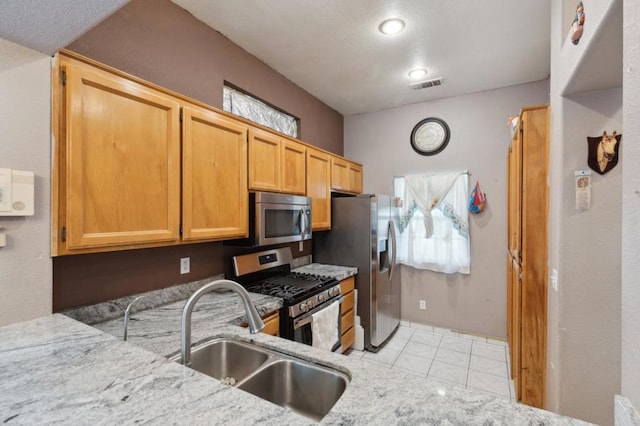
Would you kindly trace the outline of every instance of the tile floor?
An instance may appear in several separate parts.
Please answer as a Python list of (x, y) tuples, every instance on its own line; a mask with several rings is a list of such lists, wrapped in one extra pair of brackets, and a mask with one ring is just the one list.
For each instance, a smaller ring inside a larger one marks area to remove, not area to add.
[(506, 342), (477, 336), (459, 333), (436, 327), (422, 325), (403, 321), (392, 339), (377, 353), (352, 350), (346, 354), (351, 357), (361, 358), (385, 365), (392, 369), (399, 369), (429, 380), (445, 381), (459, 386), (508, 398), (514, 400), (513, 383), (508, 374), (508, 348)]

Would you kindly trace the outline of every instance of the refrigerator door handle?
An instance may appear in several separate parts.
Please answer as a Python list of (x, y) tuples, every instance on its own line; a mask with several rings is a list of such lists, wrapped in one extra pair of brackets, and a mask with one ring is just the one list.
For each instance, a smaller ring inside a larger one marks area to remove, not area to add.
[(390, 283), (392, 278), (396, 263), (396, 239), (395, 226), (393, 220), (389, 220), (389, 234), (391, 238), (392, 248), (392, 257), (390, 266), (389, 279)]

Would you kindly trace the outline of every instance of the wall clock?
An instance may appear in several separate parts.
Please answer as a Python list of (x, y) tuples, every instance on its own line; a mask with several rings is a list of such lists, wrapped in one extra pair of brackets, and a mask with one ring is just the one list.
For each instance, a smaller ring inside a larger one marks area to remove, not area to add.
[(410, 142), (413, 149), (419, 154), (427, 156), (435, 155), (444, 150), (448, 143), (450, 138), (450, 129), (446, 122), (439, 118), (431, 117), (422, 120), (416, 124), (411, 133)]

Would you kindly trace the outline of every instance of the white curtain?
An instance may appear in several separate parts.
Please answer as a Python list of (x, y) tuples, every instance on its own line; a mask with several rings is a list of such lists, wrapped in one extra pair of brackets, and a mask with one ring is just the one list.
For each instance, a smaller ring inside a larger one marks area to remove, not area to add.
[(398, 262), (420, 269), (427, 269), (445, 273), (470, 273), (470, 250), (468, 220), (468, 175), (462, 171), (454, 173), (406, 176), (395, 180), (395, 188), (396, 196), (400, 196), (403, 200), (400, 217), (398, 243)]

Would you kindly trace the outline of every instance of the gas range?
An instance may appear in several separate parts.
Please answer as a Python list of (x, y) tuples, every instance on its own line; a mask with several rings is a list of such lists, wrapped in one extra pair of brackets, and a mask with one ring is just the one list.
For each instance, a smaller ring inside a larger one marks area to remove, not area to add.
[(312, 339), (309, 325), (312, 321), (312, 316), (334, 303), (342, 301), (339, 282), (334, 277), (303, 273), (291, 272), (290, 266), (292, 259), (290, 248), (286, 247), (233, 257), (235, 280), (240, 283), (250, 292), (277, 297), (283, 299), (283, 307), (280, 311), (280, 336), (303, 343), (311, 344)]
[(288, 308), (289, 316), (294, 317), (311, 310), (334, 297), (339, 296), (340, 292), (340, 287), (338, 281), (333, 277), (302, 273), (291, 272), (284, 275), (278, 275), (245, 286), (248, 291), (272, 296), (282, 298), (284, 306)]

